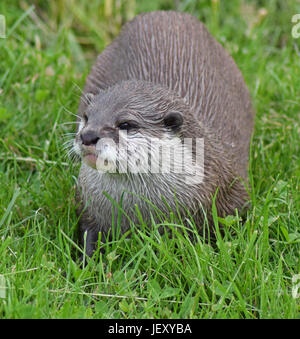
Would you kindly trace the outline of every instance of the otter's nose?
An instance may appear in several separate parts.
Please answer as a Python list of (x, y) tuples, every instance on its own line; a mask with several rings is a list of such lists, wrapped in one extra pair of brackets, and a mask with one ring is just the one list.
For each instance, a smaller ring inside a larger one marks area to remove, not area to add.
[(83, 144), (87, 146), (92, 145), (96, 145), (96, 144), (99, 139), (98, 135), (96, 131), (92, 131), (91, 130), (81, 133), (81, 139)]

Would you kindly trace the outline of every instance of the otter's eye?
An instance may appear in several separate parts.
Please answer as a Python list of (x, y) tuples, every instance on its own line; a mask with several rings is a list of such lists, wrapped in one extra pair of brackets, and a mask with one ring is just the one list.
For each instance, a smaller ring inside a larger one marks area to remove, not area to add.
[(127, 130), (127, 131), (134, 128), (137, 128), (137, 125), (132, 123), (127, 122), (123, 122), (119, 124), (118, 127), (121, 130)]

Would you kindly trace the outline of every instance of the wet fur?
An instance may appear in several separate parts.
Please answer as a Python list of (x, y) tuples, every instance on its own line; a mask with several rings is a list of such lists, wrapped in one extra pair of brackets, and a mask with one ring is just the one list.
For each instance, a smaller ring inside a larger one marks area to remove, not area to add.
[[(173, 12), (154, 12), (137, 16), (134, 20), (124, 26), (119, 36), (98, 57), (86, 81), (84, 93), (94, 93), (97, 97), (93, 109), (99, 110), (95, 124), (101, 124), (115, 111), (125, 108), (141, 113), (139, 118), (144, 125), (144, 133), (152, 137), (161, 136), (164, 131), (160, 122), (170, 110), (182, 112), (183, 124), (176, 134), (183, 138), (204, 138), (204, 182), (188, 187), (180, 175), (173, 173), (162, 175), (114, 175), (99, 172), (84, 164), (80, 169), (78, 198), (82, 202), (80, 223), (81, 242), (83, 242), (83, 234), (87, 230), (87, 254), (91, 255), (99, 232), (107, 233), (112, 226), (112, 204), (103, 194), (103, 190), (118, 202), (124, 190), (144, 196), (160, 208), (166, 209), (161, 200), (162, 194), (172, 208), (176, 208), (174, 200), (174, 189), (179, 202), (189, 209), (200, 229), (203, 222), (202, 207), (207, 211), (209, 220), (212, 198), (218, 188), (216, 207), (219, 215), (235, 214), (235, 209), (241, 211), (248, 198), (247, 192), (240, 178), (247, 182), (247, 171), (250, 139), (253, 128), (253, 111), (249, 93), (241, 74), (233, 60), (216, 40), (209, 34), (204, 25), (190, 15)], [(149, 216), (148, 211), (149, 205), (145, 203), (134, 194), (125, 193), (126, 197), (122, 207), (131, 218), (134, 214), (134, 203), (138, 204), (145, 218)], [(87, 98), (83, 95), (79, 107), (79, 115), (83, 114), (88, 108)], [(123, 217), (121, 225), (124, 232), (129, 226), (127, 218)]]

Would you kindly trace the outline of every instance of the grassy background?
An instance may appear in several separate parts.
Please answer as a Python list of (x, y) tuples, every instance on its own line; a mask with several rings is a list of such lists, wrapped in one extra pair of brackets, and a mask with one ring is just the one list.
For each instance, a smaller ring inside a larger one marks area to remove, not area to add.
[[(293, 39), (291, 16), (300, 12), (300, 1), (291, 0), (171, 1), (167, 0), (139, 1), (100, 1), (96, 0), (82, 1), (67, 0), (47, 1), (5, 0), (0, 2), (0, 14), (5, 15), (7, 24), (6, 39), (0, 39), (0, 304), (0, 318), (243, 318), (300, 318), (299, 300), (292, 297), (292, 277), (300, 272), (299, 260), (300, 236), (300, 165), (299, 161), (300, 127), (300, 39)], [(173, 239), (159, 234), (155, 224), (150, 232), (141, 220), (141, 226), (131, 231), (131, 238), (123, 237), (102, 245), (106, 250), (104, 255), (97, 253), (84, 270), (74, 259), (77, 219), (75, 214), (74, 191), (79, 165), (71, 165), (62, 146), (66, 138), (65, 134), (73, 131), (73, 126), (64, 123), (75, 121), (71, 111), (76, 113), (80, 92), (85, 78), (96, 56), (117, 34), (122, 24), (138, 13), (158, 9), (173, 9), (190, 12), (205, 23), (212, 34), (232, 55), (240, 68), (250, 89), (257, 114), (250, 162), (251, 194), (252, 207), (244, 224), (236, 217), (218, 221), (226, 224), (224, 238), (217, 234), (217, 244), (204, 243), (200, 238), (194, 245), (172, 225), (167, 226), (173, 233)]]

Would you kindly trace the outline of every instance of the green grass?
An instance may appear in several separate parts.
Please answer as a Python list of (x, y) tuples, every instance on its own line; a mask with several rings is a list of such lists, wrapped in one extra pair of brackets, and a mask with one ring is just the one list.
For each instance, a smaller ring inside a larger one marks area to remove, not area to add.
[[(300, 12), (300, 3), (295, 1), (200, 1), (124, 1), (119, 8), (114, 1), (64, 1), (34, 1), (35, 9), (30, 5), (34, 2), (13, 0), (0, 2), (0, 14), (5, 15), (7, 24), (6, 39), (0, 39), (0, 264), (0, 318), (300, 318), (299, 299), (292, 298), (293, 276), (300, 273), (299, 254), (300, 244), (300, 81), (300, 39), (293, 39), (291, 16)], [(167, 227), (174, 236), (160, 235), (156, 224), (149, 230), (144, 223), (130, 231), (130, 236), (117, 237), (110, 243), (104, 242), (105, 254), (96, 253), (94, 258), (83, 270), (75, 259), (77, 223), (74, 198), (78, 165), (71, 165), (62, 146), (65, 133), (72, 132), (72, 126), (63, 123), (73, 121), (78, 106), (80, 90), (95, 58), (118, 32), (123, 22), (142, 11), (171, 8), (192, 13), (204, 22), (212, 33), (232, 55), (240, 68), (250, 89), (256, 111), (256, 124), (251, 151), (250, 169), (252, 206), (244, 223), (237, 217), (227, 218), (223, 237), (217, 232), (217, 243), (206, 243), (200, 238), (194, 243), (169, 219)]]

